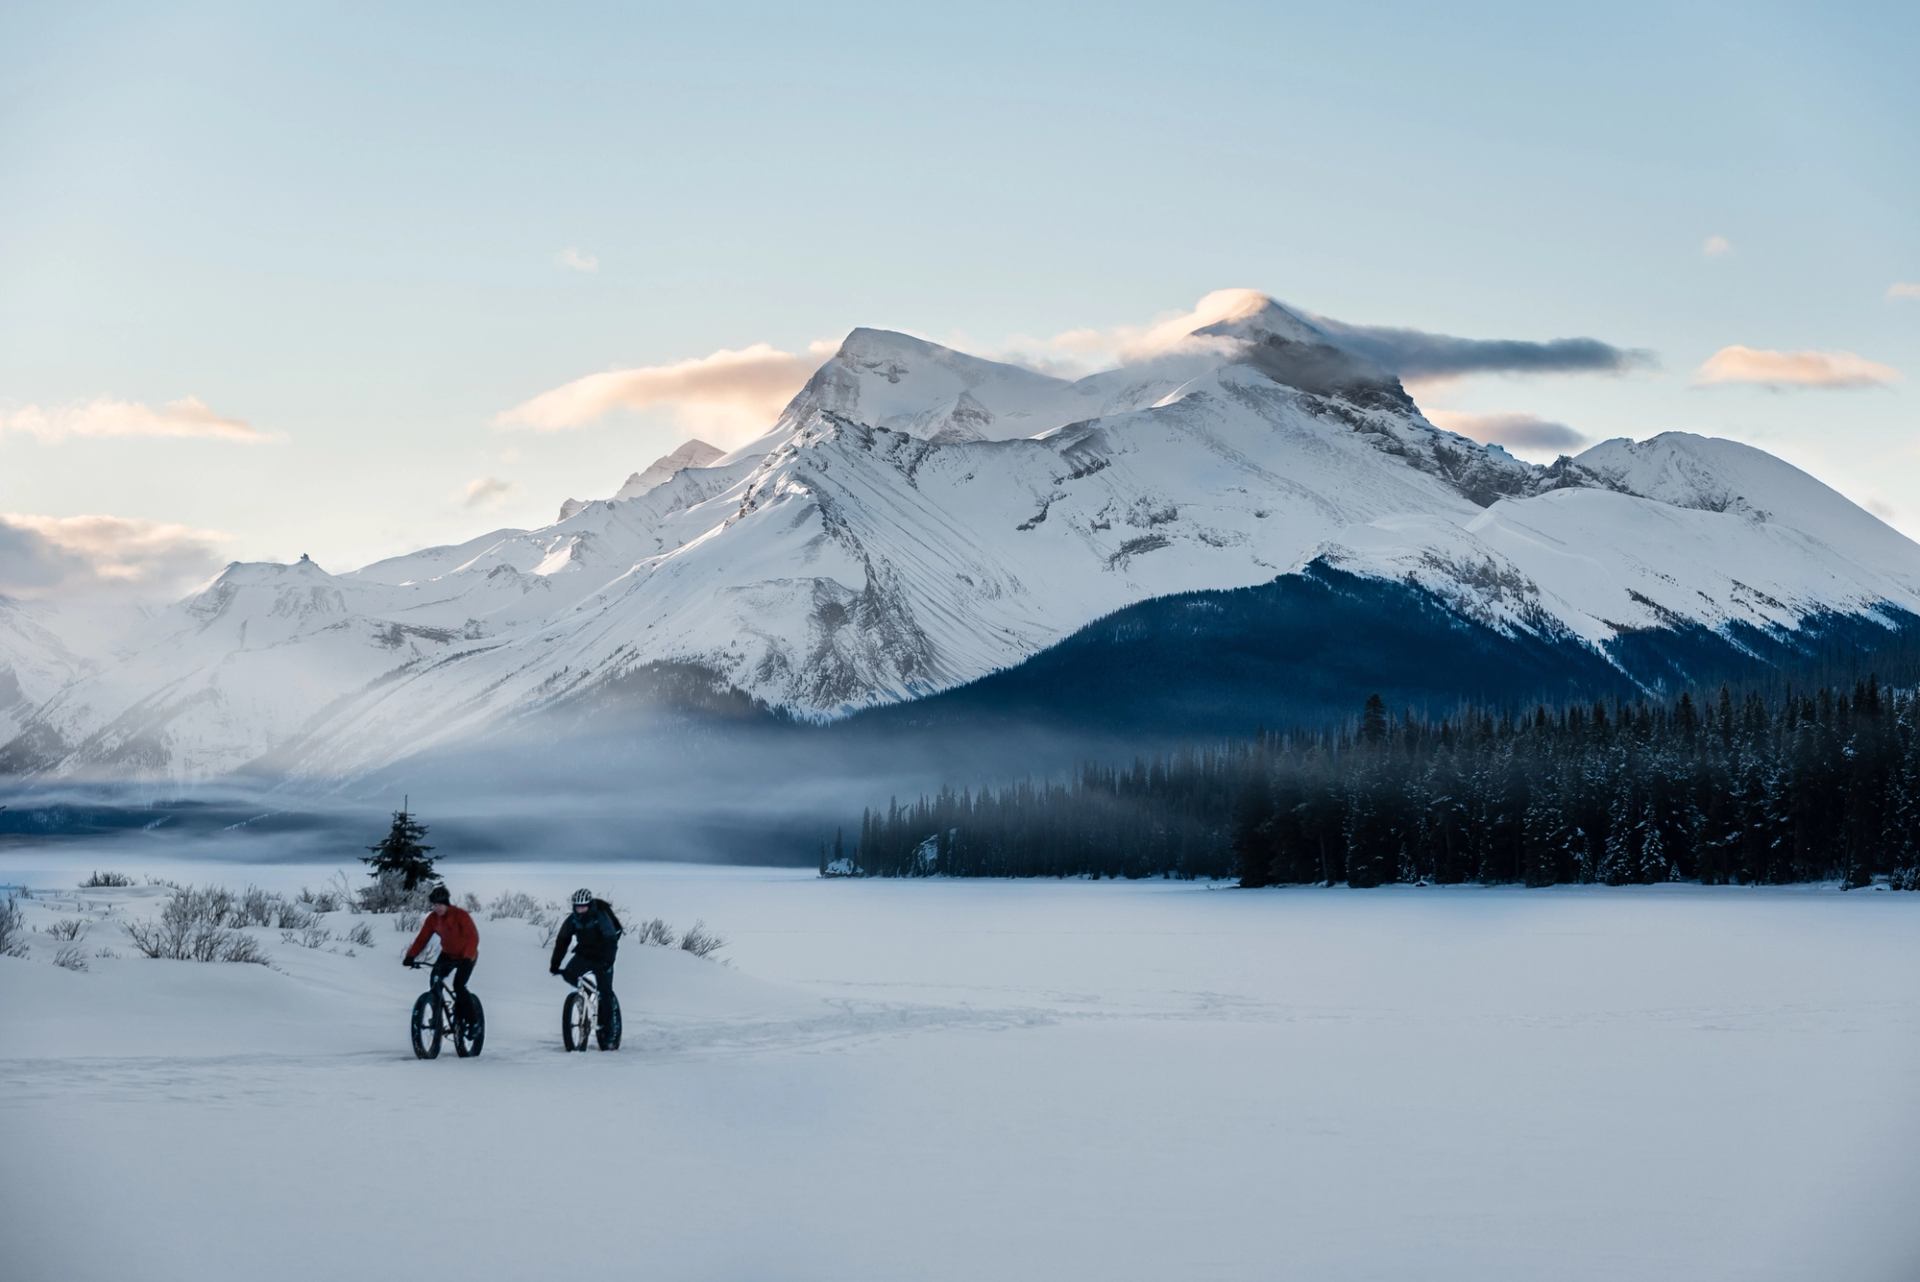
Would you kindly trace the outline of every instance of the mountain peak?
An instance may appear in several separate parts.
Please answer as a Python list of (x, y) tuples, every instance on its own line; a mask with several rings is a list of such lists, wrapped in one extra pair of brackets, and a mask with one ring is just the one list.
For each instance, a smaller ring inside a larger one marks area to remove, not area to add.
[(901, 332), (882, 328), (856, 327), (849, 332), (835, 353), (836, 357), (859, 362), (891, 355), (924, 356), (938, 354), (958, 354), (942, 345)]
[[(656, 459), (644, 469), (631, 473), (613, 497), (613, 501), (635, 498), (660, 486), (684, 469), (708, 467), (724, 457), (725, 452), (698, 438), (690, 438), (669, 453)], [(568, 498), (561, 505), (557, 520), (565, 522), (590, 506), (593, 501)]]
[(1329, 341), (1326, 333), (1303, 317), (1260, 291), (1243, 288), (1217, 290), (1202, 298), (1186, 321), (1192, 325), (1191, 335), (1197, 337), (1219, 337), (1258, 342), (1273, 338), (1296, 342), (1325, 343)]
[(637, 497), (659, 486), (683, 469), (709, 466), (723, 456), (724, 452), (701, 440), (694, 438), (687, 441), (668, 454), (657, 459), (642, 470), (632, 473), (614, 496), (616, 501)]

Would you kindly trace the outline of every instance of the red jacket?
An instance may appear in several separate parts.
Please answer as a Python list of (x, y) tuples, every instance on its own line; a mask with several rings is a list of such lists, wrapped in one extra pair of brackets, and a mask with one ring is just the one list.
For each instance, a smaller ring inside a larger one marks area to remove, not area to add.
[(421, 952), (430, 936), (440, 935), (442, 955), (460, 959), (477, 959), (478, 930), (470, 914), (462, 908), (450, 905), (443, 914), (428, 913), (420, 930), (405, 956), (405, 960), (411, 961)]

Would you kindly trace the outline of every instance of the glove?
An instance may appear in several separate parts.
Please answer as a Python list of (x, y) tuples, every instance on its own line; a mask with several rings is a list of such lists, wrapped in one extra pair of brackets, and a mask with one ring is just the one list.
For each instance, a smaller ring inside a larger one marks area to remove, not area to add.
[(417, 960), (412, 958), (403, 958), (403, 967), (410, 969), (417, 968), (418, 964)]
[(549, 974), (555, 976), (560, 975), (560, 969), (556, 966), (550, 966)]

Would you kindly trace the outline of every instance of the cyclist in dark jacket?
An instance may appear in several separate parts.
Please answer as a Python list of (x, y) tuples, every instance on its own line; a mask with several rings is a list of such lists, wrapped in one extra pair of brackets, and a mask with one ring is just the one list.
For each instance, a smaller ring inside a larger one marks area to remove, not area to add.
[[(609, 1014), (613, 1010), (614, 994), (612, 979), (619, 938), (623, 929), (610, 904), (583, 888), (573, 893), (571, 912), (558, 931), (550, 962), (550, 974), (560, 975), (569, 984), (576, 984), (584, 973), (593, 972), (598, 983), (601, 1018), (597, 1032), (600, 1048), (607, 1049), (610, 1037)], [(561, 963), (570, 943), (574, 946), (574, 958), (563, 969)]]

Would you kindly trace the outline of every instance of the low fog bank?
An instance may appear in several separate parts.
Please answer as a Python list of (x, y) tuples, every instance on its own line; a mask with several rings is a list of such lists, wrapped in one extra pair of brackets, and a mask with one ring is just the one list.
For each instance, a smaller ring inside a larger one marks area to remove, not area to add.
[(350, 779), (233, 778), (190, 784), (66, 781), (38, 785), (20, 780), (0, 789), (0, 859), (12, 848), (77, 843), (123, 849), (130, 855), (257, 863), (307, 863), (356, 858), (385, 833), (392, 812), (405, 804), (428, 826), (439, 855), (478, 860), (651, 860), (717, 864), (811, 866), (842, 830), (849, 847), (856, 840), (862, 811), (950, 786), (976, 788), (1025, 776), (1059, 776), (1087, 758), (1131, 757), (1131, 748), (1021, 728), (961, 734), (915, 732), (846, 734), (822, 727), (787, 724), (714, 725), (680, 724), (619, 727), (561, 737), (531, 734), (420, 755)]

